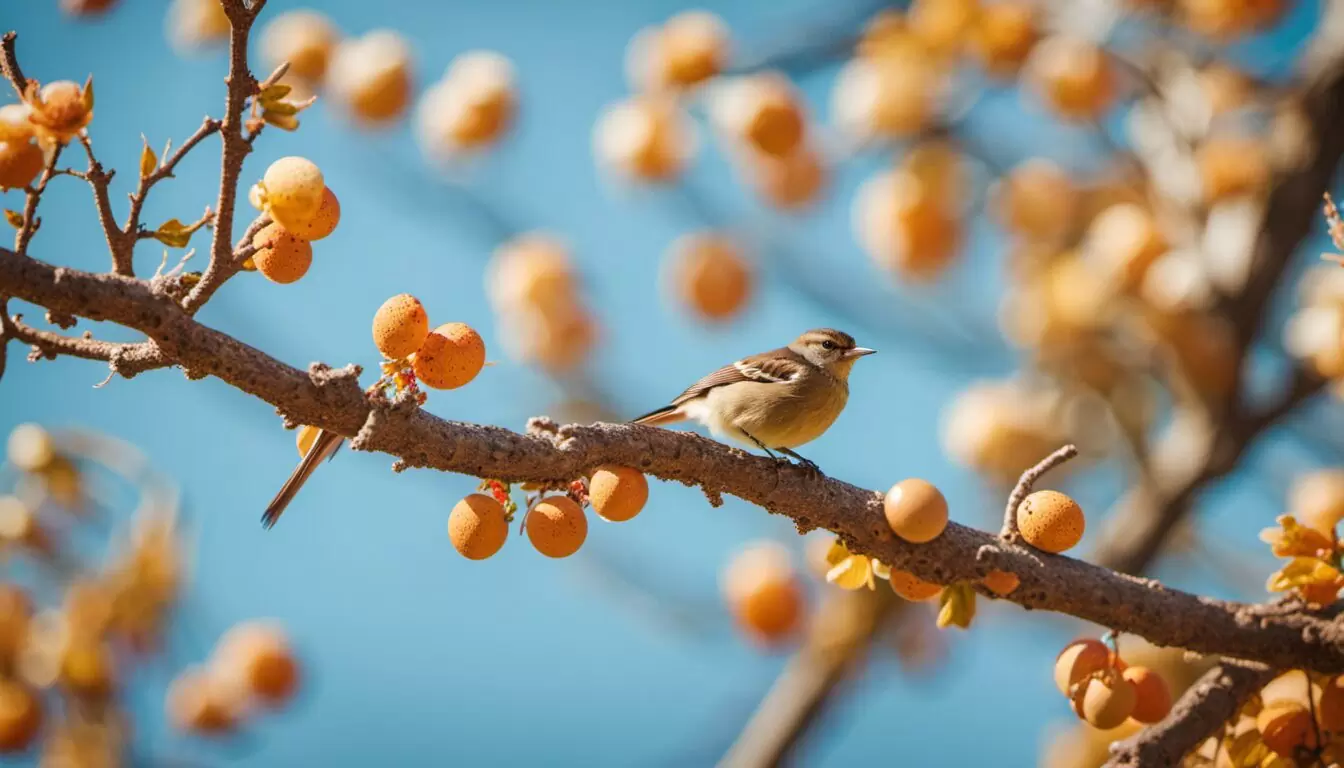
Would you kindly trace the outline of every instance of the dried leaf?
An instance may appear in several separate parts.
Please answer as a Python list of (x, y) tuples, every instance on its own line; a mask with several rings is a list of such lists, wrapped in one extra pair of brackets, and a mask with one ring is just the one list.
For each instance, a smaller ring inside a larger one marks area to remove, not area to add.
[(1277, 572), (1271, 575), (1267, 583), (1267, 589), (1272, 592), (1280, 592), (1295, 588), (1309, 586), (1315, 584), (1327, 584), (1335, 582), (1341, 578), (1340, 572), (1328, 563), (1313, 557), (1296, 557)]
[(148, 144), (146, 139), (142, 136), (144, 143), (139, 163), (139, 169), (141, 178), (147, 177), (153, 173), (158, 165), (158, 159), (155, 153)]
[(153, 238), (170, 247), (179, 248), (187, 247), (193, 232), (175, 218), (167, 221), (160, 225), (153, 234)]
[(1255, 729), (1250, 729), (1224, 742), (1223, 748), (1226, 752), (1231, 764), (1237, 768), (1251, 768), (1257, 765), (1270, 753), (1263, 741), (1260, 732)]
[(1292, 515), (1284, 515), (1277, 518), (1279, 528), (1265, 528), (1260, 535), (1260, 539), (1271, 545), (1274, 556), (1283, 557), (1318, 557), (1331, 551), (1334, 546), (1330, 539), (1317, 530), (1300, 525)]
[(94, 107), (94, 98), (93, 77), (90, 73), (83, 87), (81, 95), (83, 105), (86, 111), (91, 111)]
[(268, 109), (264, 109), (262, 113), (262, 118), (265, 122), (283, 130), (289, 131), (293, 131), (297, 129), (299, 125), (297, 117), (291, 114), (280, 114)]
[(848, 590), (856, 590), (863, 587), (874, 588), (873, 578), (869, 558), (863, 555), (851, 555), (829, 570), (826, 576), (827, 582)]
[(289, 94), (292, 89), (289, 85), (277, 83), (262, 90), (258, 95), (258, 100), (262, 102), (267, 102), (276, 101), (283, 98)]
[(10, 225), (16, 229), (22, 228), (24, 220), (23, 216), (19, 213), (13, 210), (5, 209), (4, 212), (5, 219)]
[(941, 630), (953, 624), (963, 629), (968, 629), (976, 613), (976, 594), (970, 585), (964, 582), (952, 585), (943, 589), (939, 597), (940, 607), (936, 623)]
[(295, 115), (299, 112), (299, 108), (294, 104), (282, 101), (276, 101), (272, 102), (263, 102), (263, 107), (264, 111), (279, 115)]

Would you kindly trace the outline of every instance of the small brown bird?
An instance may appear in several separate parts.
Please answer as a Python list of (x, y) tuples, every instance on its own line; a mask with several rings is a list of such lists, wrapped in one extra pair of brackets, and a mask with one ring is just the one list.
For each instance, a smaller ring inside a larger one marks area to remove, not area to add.
[(318, 434), (296, 468), (266, 509), (262, 517), (263, 526), (268, 529), (272, 527), (303, 485), (322, 462), (333, 457), (343, 443), (344, 438), (334, 433), (322, 430)]
[(834, 329), (810, 329), (786, 347), (747, 357), (725, 366), (699, 380), (664, 407), (635, 419), (632, 423), (663, 426), (694, 419), (716, 435), (759, 447), (774, 459), (776, 450), (793, 458), (813, 471), (818, 466), (792, 450), (821, 436), (843, 411), (848, 399), (848, 378), (856, 360), (876, 351), (856, 345), (851, 335)]

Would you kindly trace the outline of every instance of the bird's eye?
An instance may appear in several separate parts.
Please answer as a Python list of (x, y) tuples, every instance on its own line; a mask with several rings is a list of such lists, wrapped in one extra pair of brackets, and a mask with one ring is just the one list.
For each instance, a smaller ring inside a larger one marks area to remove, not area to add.
[(835, 343), (829, 340), (824, 340), (821, 344), (822, 347), (827, 350), (834, 350), (836, 347)]

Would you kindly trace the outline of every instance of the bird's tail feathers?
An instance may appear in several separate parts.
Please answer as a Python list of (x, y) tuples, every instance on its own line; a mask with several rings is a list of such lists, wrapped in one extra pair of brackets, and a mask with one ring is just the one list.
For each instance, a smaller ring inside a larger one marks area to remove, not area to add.
[(679, 406), (669, 405), (646, 414), (634, 419), (629, 423), (653, 426), (662, 426), (677, 423), (685, 420), (686, 416), (681, 411)]
[(274, 526), (280, 516), (304, 484), (324, 459), (332, 458), (344, 442), (340, 435), (322, 430), (299, 464), (263, 513), (262, 520), (263, 526), (268, 529)]

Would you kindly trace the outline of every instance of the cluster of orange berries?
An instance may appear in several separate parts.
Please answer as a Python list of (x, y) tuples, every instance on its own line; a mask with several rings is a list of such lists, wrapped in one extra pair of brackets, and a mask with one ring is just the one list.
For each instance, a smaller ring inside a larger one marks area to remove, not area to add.
[(1333, 604), (1344, 586), (1344, 546), (1338, 538), (1337, 527), (1344, 515), (1344, 470), (1326, 469), (1311, 473), (1297, 480), (1292, 489), (1288, 502), (1288, 513), (1277, 518), (1277, 527), (1268, 528), (1261, 532), (1260, 538), (1271, 545), (1274, 556), (1290, 558), (1285, 565), (1269, 577), (1266, 588), (1272, 592), (1293, 591), (1308, 603), (1321, 606)]
[(436, 389), (455, 389), (465, 385), (476, 377), (486, 362), (484, 341), (474, 329), (464, 323), (456, 322), (443, 324), (431, 331), (427, 313), (420, 301), (410, 294), (400, 294), (387, 299), (375, 313), (372, 330), (375, 345), (388, 361), (384, 368), (391, 371), (393, 376), (404, 376), (408, 370), (412, 378), (397, 380), (398, 391), (417, 381)]
[[(643, 474), (629, 467), (610, 465), (597, 468), (586, 479), (573, 481), (566, 493), (554, 493), (529, 496), (523, 529), (534, 548), (549, 558), (565, 558), (577, 552), (586, 539), (589, 526), (583, 508), (590, 505), (596, 515), (609, 522), (624, 522), (632, 519), (641, 512), (648, 500), (648, 483)], [(504, 545), (517, 508), (511, 498), (510, 487), (498, 481), (488, 480), (481, 484), (480, 492), (469, 495), (455, 505), (448, 518), (449, 539), (460, 554), (472, 560), (483, 560), (496, 554)]]
[(93, 115), (94, 96), (91, 78), (82, 86), (72, 81), (54, 81), (43, 86), (30, 79), (21, 103), (0, 106), (0, 192), (25, 187), (32, 183), (45, 165), (45, 148), (66, 143), (87, 126)]
[(254, 234), (251, 243), (255, 250), (248, 262), (268, 280), (283, 284), (295, 282), (306, 274), (312, 262), (312, 242), (329, 236), (339, 223), (341, 211), (338, 198), (326, 185), (321, 171), (313, 162), (301, 157), (289, 156), (278, 159), (268, 167), (261, 181), (254, 185), (249, 192), (249, 201), (258, 209), (270, 216), (272, 221)]
[(487, 267), (485, 281), (486, 293), (498, 318), (500, 331), (506, 348), (512, 357), (538, 366), (550, 374), (560, 376), (574, 371), (587, 359), (598, 340), (600, 329), (596, 319), (585, 305), (569, 250), (557, 237), (541, 232), (531, 232), (517, 236), (496, 248)]
[(276, 709), (289, 703), (297, 692), (300, 680), (300, 666), (286, 634), (281, 627), (269, 622), (254, 621), (236, 625), (221, 637), (210, 660), (204, 665), (182, 671), (170, 685), (166, 698), (166, 713), (171, 723), (179, 729), (203, 736), (222, 736), (233, 732), (251, 715), (261, 709)]
[(1300, 765), (1338, 765), (1344, 757), (1344, 676), (1321, 676), (1294, 669), (1277, 676), (1246, 702), (1220, 735), (1211, 738), (1195, 753), (1219, 768), (1247, 765), (1263, 766), (1267, 768), (1289, 768)]
[(1118, 727), (1130, 719), (1143, 724), (1152, 724), (1161, 721), (1171, 709), (1172, 695), (1168, 684), (1157, 672), (1144, 666), (1128, 665), (1118, 653), (1099, 640), (1082, 638), (1066, 646), (1057, 657), (1054, 670), (1055, 682), (1060, 692), (1069, 698), (1076, 715), (1094, 727), (1103, 730)]

